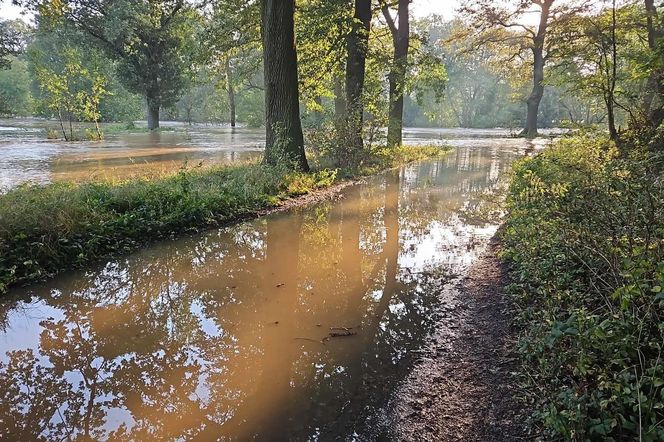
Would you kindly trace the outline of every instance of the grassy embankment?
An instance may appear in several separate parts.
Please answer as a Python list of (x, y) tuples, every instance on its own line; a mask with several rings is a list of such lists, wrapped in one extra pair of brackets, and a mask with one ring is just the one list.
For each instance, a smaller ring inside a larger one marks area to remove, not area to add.
[(519, 309), (518, 321), (522, 327), (518, 348), (523, 363), (522, 380), (530, 393), (530, 404), (534, 410), (535, 429), (547, 440), (664, 440), (664, 223), (664, 149), (660, 140), (647, 143), (628, 142), (629, 155), (623, 155), (606, 139), (600, 136), (581, 136), (564, 139), (540, 155), (521, 161), (515, 168), (508, 198), (509, 216), (503, 236), (512, 279), (510, 288)]
[(10, 286), (39, 280), (68, 269), (80, 267), (92, 261), (134, 250), (149, 241), (184, 232), (224, 224), (277, 204), (282, 200), (331, 186), (343, 177), (355, 176), (441, 155), (449, 149), (433, 146), (402, 147), (387, 155), (383, 154), (353, 173), (321, 170), (310, 173), (293, 173), (282, 167), (269, 167), (256, 163), (188, 169), (184, 168), (176, 173), (153, 177), (116, 182), (56, 183), (45, 185), (24, 185), (0, 196), (0, 293), (5, 292)]

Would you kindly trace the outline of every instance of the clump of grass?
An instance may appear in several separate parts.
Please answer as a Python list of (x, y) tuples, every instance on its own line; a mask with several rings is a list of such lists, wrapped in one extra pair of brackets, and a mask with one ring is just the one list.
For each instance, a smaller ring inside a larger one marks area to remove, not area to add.
[(318, 188), (332, 185), (337, 175), (329, 170), (308, 174), (288, 172), (281, 168), (251, 163), (231, 167), (183, 168), (178, 172), (155, 179), (137, 179), (121, 182), (57, 183), (45, 185), (23, 185), (0, 197), (0, 293), (11, 285), (40, 279), (103, 257), (133, 250), (148, 240), (205, 227), (217, 225), (273, 204), (286, 197), (307, 193)]
[[(122, 181), (103, 181), (76, 183), (61, 182), (45, 185), (25, 184), (0, 196), (0, 294), (12, 285), (29, 282), (49, 277), (61, 271), (82, 266), (92, 261), (133, 250), (149, 241), (184, 232), (219, 225), (273, 205), (285, 198), (306, 194), (315, 190), (333, 185), (341, 175), (357, 175), (357, 171), (343, 171), (323, 169), (310, 173), (293, 172), (285, 166), (269, 166), (253, 162), (239, 165), (189, 168), (185, 165), (177, 172), (130, 179)], [(444, 150), (437, 147), (407, 147), (384, 153), (360, 172), (364, 174), (441, 154)]]

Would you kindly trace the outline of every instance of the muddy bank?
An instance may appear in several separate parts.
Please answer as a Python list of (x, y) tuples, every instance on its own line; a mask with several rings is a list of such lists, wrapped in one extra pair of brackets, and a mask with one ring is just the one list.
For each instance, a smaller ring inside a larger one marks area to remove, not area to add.
[(506, 278), (505, 267), (497, 256), (500, 249), (499, 241), (494, 237), (481, 257), (471, 268), (467, 276), (441, 294), (448, 309), (441, 313), (441, 320), (419, 364), (399, 389), (390, 407), (390, 439), (414, 441), (511, 441), (528, 437), (525, 425), (526, 412), (518, 401), (519, 391), (510, 373), (517, 370), (517, 360), (512, 352), (516, 331), (510, 326), (511, 306), (503, 294)]

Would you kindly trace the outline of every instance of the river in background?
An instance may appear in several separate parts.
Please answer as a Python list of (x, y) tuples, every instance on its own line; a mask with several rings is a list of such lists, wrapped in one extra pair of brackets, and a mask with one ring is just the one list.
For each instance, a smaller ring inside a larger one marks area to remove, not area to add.
[[(6, 119), (0, 121), (0, 192), (25, 182), (46, 183), (53, 181), (75, 181), (119, 179), (170, 172), (181, 168), (185, 163), (189, 166), (239, 162), (261, 157), (264, 146), (264, 129), (238, 128), (234, 129), (225, 126), (187, 125), (181, 123), (163, 122), (163, 131), (156, 133), (132, 133), (108, 134), (101, 142), (67, 142), (45, 139), (45, 128), (56, 129), (55, 122), (31, 119)], [(472, 145), (477, 138), (483, 138), (489, 143), (509, 136), (509, 131), (502, 129), (426, 129), (408, 128), (404, 134), (404, 142), (408, 144), (433, 143), (446, 143), (455, 146)]]
[[(326, 440), (371, 439), (383, 430), (385, 407), (397, 386), (411, 371), (431, 331), (454, 303), (440, 293), (454, 288), (497, 229), (497, 220), (486, 221), (476, 215), (514, 160), (541, 147), (545, 143), (500, 137), (496, 132), (421, 130), (407, 130), (407, 140), (445, 140), (457, 148), (443, 159), (408, 166), (346, 189), (342, 198), (171, 241), (161, 242), (131, 255), (94, 265), (83, 271), (72, 271), (42, 284), (16, 289), (0, 301), (0, 434), (9, 440), (61, 440), (83, 438), (106, 440)], [(203, 138), (212, 151), (237, 149), (209, 136)], [(109, 149), (127, 150), (128, 146), (111, 139)], [(237, 135), (236, 142), (249, 144), (248, 135)], [(34, 149), (81, 149), (48, 145)]]

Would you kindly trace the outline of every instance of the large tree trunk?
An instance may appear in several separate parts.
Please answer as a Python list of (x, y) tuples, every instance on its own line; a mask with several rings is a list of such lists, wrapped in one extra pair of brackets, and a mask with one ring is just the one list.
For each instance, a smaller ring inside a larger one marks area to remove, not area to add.
[(402, 144), (403, 117), (404, 99), (404, 90), (407, 67), (408, 67), (408, 55), (410, 31), (409, 10), (410, 0), (398, 0), (398, 29), (394, 23), (386, 6), (383, 8), (383, 12), (390, 28), (393, 38), (394, 52), (394, 57), (392, 67), (389, 76), (389, 112), (387, 142), (388, 147), (395, 147)]
[(150, 94), (146, 97), (147, 105), (147, 121), (149, 130), (154, 130), (160, 128), (160, 100), (156, 94)]
[(284, 160), (290, 163), (293, 168), (305, 171), (310, 170), (305, 156), (302, 128), (299, 111), (299, 98), (297, 64), (294, 31), (294, 0), (261, 0), (261, 31), (263, 42), (263, 51), (265, 86), (266, 143), (265, 162), (269, 164), (276, 164)]
[(230, 118), (230, 124), (232, 128), (236, 127), (236, 107), (235, 92), (233, 84), (232, 70), (230, 64), (230, 58), (226, 58), (226, 63), (227, 90), (228, 95)]
[(544, 74), (545, 58), (544, 53), (545, 41), (548, 28), (550, 9), (555, 0), (544, 0), (541, 5), (541, 11), (540, 20), (537, 33), (533, 39), (533, 45), (532, 50), (534, 58), (533, 61), (533, 88), (527, 102), (527, 110), (526, 123), (522, 135), (528, 138), (535, 138), (538, 134), (538, 124), (539, 106), (544, 94)]
[(533, 83), (533, 88), (527, 102), (527, 112), (525, 128), (522, 135), (528, 138), (534, 138), (538, 136), (538, 124), (539, 106), (544, 93), (544, 87), (543, 83), (544, 77), (544, 62), (543, 51), (541, 47), (537, 47), (533, 49), (534, 56)]
[(362, 131), (363, 127), (363, 103), (362, 98), (364, 87), (366, 64), (371, 18), (371, 0), (355, 0), (354, 17), (352, 30), (347, 38), (346, 90), (346, 117), (348, 136), (346, 141), (351, 149), (363, 149)]
[[(653, 69), (646, 85), (646, 92), (643, 105), (644, 113), (651, 127), (656, 128), (664, 122), (664, 68), (660, 67)], [(648, 45), (651, 52), (655, 52), (657, 48), (657, 40), (664, 35), (664, 30), (657, 28), (658, 19), (658, 12), (653, 0), (645, 0), (645, 6), (647, 13), (647, 29)]]

